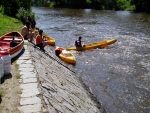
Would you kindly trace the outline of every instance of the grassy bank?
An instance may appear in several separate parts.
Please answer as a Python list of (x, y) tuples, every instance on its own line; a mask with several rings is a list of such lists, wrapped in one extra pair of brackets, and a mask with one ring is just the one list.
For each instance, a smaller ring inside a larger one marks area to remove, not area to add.
[(12, 31), (16, 31), (21, 32), (21, 29), (23, 25), (19, 19), (18, 21), (18, 19), (7, 16), (0, 13), (0, 36), (4, 34)]
[[(20, 113), (20, 112), (17, 107), (20, 106), (20, 98), (21, 90), (18, 79), (20, 78), (20, 75), (17, 64), (14, 61), (11, 66), (11, 74), (10, 74), (6, 76), (2, 79), (0, 81), (0, 113)], [(16, 31), (21, 32), (21, 29), (23, 25), (20, 20), (4, 15), (3, 16), (0, 12), (0, 36), (4, 35), (4, 34), (12, 31)]]

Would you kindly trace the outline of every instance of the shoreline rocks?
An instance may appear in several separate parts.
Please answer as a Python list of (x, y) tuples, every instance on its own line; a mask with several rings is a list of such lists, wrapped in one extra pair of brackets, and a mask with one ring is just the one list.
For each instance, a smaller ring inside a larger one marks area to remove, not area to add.
[[(67, 67), (49, 48), (48, 53), (44, 52), (43, 52), (36, 47), (30, 43), (28, 45), (28, 49), (31, 55), (31, 58), (36, 71), (38, 76), (39, 86), (41, 90), (41, 98), (46, 105), (48, 112), (53, 113), (59, 113), (57, 112), (66, 113), (106, 113), (106, 111), (102, 108), (100, 103), (94, 96), (81, 80), (79, 80), (74, 72)], [(45, 48), (48, 49), (48, 48), (49, 47)]]

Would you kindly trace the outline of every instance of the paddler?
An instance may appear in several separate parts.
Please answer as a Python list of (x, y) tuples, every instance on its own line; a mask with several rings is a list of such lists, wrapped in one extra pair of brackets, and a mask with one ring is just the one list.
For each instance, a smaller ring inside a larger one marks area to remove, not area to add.
[(75, 46), (78, 47), (82, 47), (82, 42), (84, 42), (84, 41), (80, 39), (82, 39), (81, 35), (76, 41), (75, 39)]

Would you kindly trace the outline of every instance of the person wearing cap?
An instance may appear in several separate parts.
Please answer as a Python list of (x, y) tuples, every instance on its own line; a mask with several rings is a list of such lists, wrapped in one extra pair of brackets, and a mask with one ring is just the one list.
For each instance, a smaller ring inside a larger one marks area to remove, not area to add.
[(36, 37), (36, 46), (37, 46), (42, 50), (44, 50), (44, 47), (48, 45), (48, 42), (43, 40), (42, 36), (43, 30), (40, 29), (39, 32)]
[(75, 46), (78, 47), (82, 47), (82, 42), (84, 42), (82, 39), (81, 41), (82, 37), (80, 37), (76, 40), (75, 41)]
[(32, 41), (34, 36), (34, 34), (30, 28), (30, 22), (26, 22), (26, 24), (22, 27), (21, 34), (24, 38), (26, 40)]

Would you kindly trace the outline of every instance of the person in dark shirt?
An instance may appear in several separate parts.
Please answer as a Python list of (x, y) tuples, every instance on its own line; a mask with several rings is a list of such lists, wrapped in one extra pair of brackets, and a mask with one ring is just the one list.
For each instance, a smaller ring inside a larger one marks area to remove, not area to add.
[(31, 24), (31, 28), (34, 29), (36, 25), (36, 21), (32, 18), (29, 16), (28, 15), (28, 20)]
[(81, 41), (82, 37), (80, 37), (76, 40), (75, 41), (75, 46), (78, 47), (82, 47), (82, 42), (84, 42), (82, 39)]

